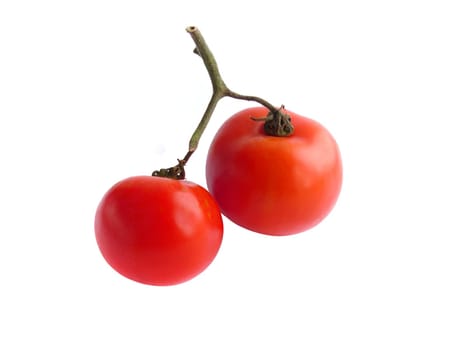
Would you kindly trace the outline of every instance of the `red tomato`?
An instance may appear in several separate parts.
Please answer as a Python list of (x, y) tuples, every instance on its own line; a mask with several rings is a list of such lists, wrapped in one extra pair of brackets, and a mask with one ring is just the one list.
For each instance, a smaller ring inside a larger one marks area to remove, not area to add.
[(95, 220), (95, 235), (100, 250), (106, 260), (116, 271), (130, 279), (150, 285), (173, 285), (189, 280), (204, 270), (214, 259), (220, 247), (223, 235), (223, 225), (219, 207), (210, 194), (201, 186), (185, 180), (175, 180), (152, 176), (135, 176), (116, 183), (104, 196), (97, 209)]
[(263, 123), (250, 119), (264, 117), (269, 113), (263, 106), (240, 111), (225, 122), (215, 136), (209, 149), (206, 166), (206, 174), (208, 189), (218, 203), (224, 215), (237, 224), (252, 231), (273, 235), (286, 235), (298, 233), (311, 228), (323, 220), (333, 208), (340, 192), (342, 181), (342, 164), (339, 149), (333, 137), (320, 123), (288, 111), (295, 129), (291, 136), (279, 137), (266, 135), (263, 129)]

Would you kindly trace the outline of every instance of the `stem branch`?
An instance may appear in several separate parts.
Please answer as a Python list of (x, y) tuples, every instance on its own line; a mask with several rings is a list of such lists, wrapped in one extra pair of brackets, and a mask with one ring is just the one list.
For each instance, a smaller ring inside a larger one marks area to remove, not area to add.
[(262, 105), (267, 108), (272, 112), (274, 112), (277, 108), (267, 101), (259, 97), (246, 95), (239, 94), (234, 92), (230, 90), (228, 90), (226, 96), (241, 100), (252, 101), (256, 102)]
[[(287, 136), (293, 131), (293, 127), (290, 123), (290, 117), (284, 111), (283, 107), (277, 108), (265, 100), (259, 97), (239, 94), (234, 92), (228, 88), (222, 78), (215, 58), (198, 28), (194, 26), (190, 26), (185, 29), (192, 38), (196, 46), (193, 52), (201, 57), (209, 75), (212, 84), (213, 92), (211, 98), (205, 111), (189, 142), (189, 149), (185, 156), (182, 160), (178, 160), (178, 164), (173, 167), (154, 171), (152, 175), (155, 176), (168, 177), (176, 179), (185, 179), (185, 174), (184, 167), (197, 148), (201, 137), (219, 101), (224, 97), (230, 97), (236, 99), (250, 101), (254, 101), (266, 107), (270, 112), (263, 120), (265, 121), (264, 126), (266, 133), (276, 136)], [(291, 125), (285, 129), (290, 131), (286, 134), (282, 131), (279, 132), (275, 131), (276, 125), (282, 125), (285, 123)], [(267, 125), (268, 123), (273, 125)]]
[(200, 122), (194, 132), (189, 142), (189, 153), (191, 150), (192, 154), (197, 148), (201, 137), (220, 99), (225, 96), (223, 92), (217, 92), (215, 90), (210, 100), (202, 118)]

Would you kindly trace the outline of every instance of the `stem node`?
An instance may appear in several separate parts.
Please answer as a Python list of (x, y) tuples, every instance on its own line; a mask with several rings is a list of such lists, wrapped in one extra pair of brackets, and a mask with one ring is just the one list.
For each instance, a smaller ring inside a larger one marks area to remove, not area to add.
[(186, 165), (186, 161), (183, 159), (184, 160), (177, 159), (178, 163), (178, 164), (172, 167), (168, 168), (163, 168), (159, 170), (155, 170), (152, 174), (152, 176), (169, 178), (178, 180), (182, 180), (185, 179), (185, 171), (184, 166)]
[(264, 121), (263, 127), (266, 134), (270, 136), (284, 137), (289, 136), (293, 134), (294, 128), (293, 124), (292, 124), (290, 115), (286, 113), (284, 105), (283, 105), (278, 109), (273, 110), (275, 111), (270, 111), (266, 117), (259, 118), (251, 117), (252, 120), (257, 121)]

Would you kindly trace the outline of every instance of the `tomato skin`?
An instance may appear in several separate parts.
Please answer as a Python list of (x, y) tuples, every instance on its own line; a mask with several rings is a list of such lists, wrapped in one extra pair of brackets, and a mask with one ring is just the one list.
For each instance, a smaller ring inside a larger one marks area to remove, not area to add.
[(227, 120), (218, 131), (209, 148), (206, 165), (206, 176), (208, 189), (218, 203), (223, 214), (236, 224), (253, 231), (271, 235), (289, 235), (305, 231), (315, 226), (325, 218), (335, 205), (342, 186), (342, 162), (338, 145), (330, 133), (319, 123), (289, 111), (295, 130), (291, 136), (283, 137), (267, 136), (263, 129), (263, 122), (253, 121), (250, 117), (261, 118), (269, 114), (265, 107), (255, 107), (240, 111)]
[(184, 282), (198, 275), (213, 261), (220, 247), (223, 236), (223, 225), (219, 207), (210, 194), (201, 186), (185, 180), (175, 180), (152, 176), (134, 176), (116, 183), (104, 196), (97, 209), (95, 219), (95, 234), (98, 246), (105, 259), (117, 272), (130, 279), (149, 285), (172, 285)]

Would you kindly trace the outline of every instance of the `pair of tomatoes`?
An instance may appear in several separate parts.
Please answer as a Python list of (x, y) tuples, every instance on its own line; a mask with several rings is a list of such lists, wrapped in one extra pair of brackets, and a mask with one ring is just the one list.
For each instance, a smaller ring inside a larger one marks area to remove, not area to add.
[(150, 285), (173, 285), (189, 280), (200, 273), (213, 261), (221, 245), (223, 234), (222, 213), (233, 222), (247, 229), (265, 234), (280, 236), (298, 233), (311, 228), (325, 218), (336, 202), (342, 184), (342, 165), (339, 149), (332, 135), (319, 123), (288, 111), (294, 125), (294, 134), (285, 137), (267, 136), (263, 128), (263, 123), (253, 120), (269, 113), (263, 106), (244, 110), (234, 115), (224, 123), (215, 136), (209, 150), (206, 163), (206, 176), (208, 191), (198, 185), (186, 180), (175, 180), (153, 176), (141, 176), (131, 177), (116, 184), (106, 193), (98, 207), (95, 219), (95, 232), (98, 245), (105, 259), (116, 271), (133, 280)]

